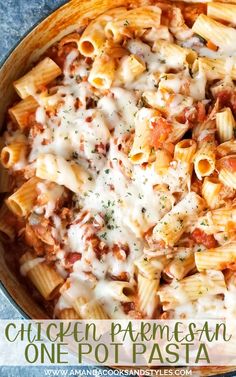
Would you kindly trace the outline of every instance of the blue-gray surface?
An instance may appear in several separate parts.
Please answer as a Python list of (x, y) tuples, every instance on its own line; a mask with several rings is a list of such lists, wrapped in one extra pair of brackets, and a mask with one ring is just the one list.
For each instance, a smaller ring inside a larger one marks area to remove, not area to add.
[[(17, 43), (24, 34), (35, 24), (61, 5), (67, 1), (63, 0), (0, 0), (0, 62), (3, 61), (9, 52)], [(15, 367), (0, 367), (0, 376), (3, 377), (41, 377), (45, 375), (45, 368), (37, 367), (21, 367), (23, 368)], [(0, 291), (0, 319), (20, 319), (21, 317), (17, 311)], [(71, 368), (68, 367), (68, 375), (69, 375)], [(77, 371), (80, 368), (76, 367)], [(87, 367), (83, 367), (84, 370)]]
[(8, 52), (30, 28), (53, 11), (61, 5), (67, 1), (65, 0), (0, 0), (0, 55), (3, 60), (4, 57)]

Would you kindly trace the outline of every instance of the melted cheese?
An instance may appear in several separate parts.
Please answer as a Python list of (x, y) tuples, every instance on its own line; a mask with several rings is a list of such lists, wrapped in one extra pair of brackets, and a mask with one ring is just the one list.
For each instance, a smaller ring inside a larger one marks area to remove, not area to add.
[[(56, 207), (57, 202), (62, 196), (64, 192), (64, 187), (62, 186), (56, 185), (52, 188), (53, 187), (49, 187), (43, 183), (38, 183), (37, 187), (40, 192), (46, 200), (46, 203), (41, 210), (44, 209), (44, 214), (46, 218), (48, 218), (54, 214), (54, 211)], [(37, 213), (37, 208), (35, 208), (35, 209)]]
[[(136, 280), (134, 262), (152, 249), (146, 237), (159, 224), (170, 221), (173, 213), (184, 213), (188, 218), (185, 230), (191, 232), (198, 222), (195, 195), (191, 190), (191, 176), (188, 165), (180, 161), (172, 161), (166, 169), (166, 174), (157, 173), (151, 159), (145, 166), (131, 163), (129, 156), (135, 130), (135, 121), (136, 113), (145, 107), (142, 101), (146, 101), (146, 107), (152, 107), (165, 116), (168, 122), (176, 125), (176, 117), (186, 110), (193, 108), (197, 100), (206, 103), (206, 74), (201, 70), (192, 77), (190, 67), (183, 63), (183, 58), (177, 54), (175, 59), (162, 56), (161, 51), (153, 51), (150, 44), (158, 39), (167, 40), (196, 51), (198, 55), (214, 58), (225, 55), (219, 51), (208, 50), (183, 22), (161, 27), (159, 32), (153, 29), (143, 35), (149, 43), (136, 39), (128, 39), (125, 46), (128, 52), (140, 58), (146, 67), (145, 71), (133, 81), (129, 78), (130, 70), (125, 71), (127, 79), (124, 83), (119, 76), (115, 77), (109, 90), (99, 91), (91, 86), (87, 80), (91, 67), (89, 59), (83, 59), (75, 49), (67, 55), (62, 78), (55, 87), (48, 90), (48, 95), (36, 92), (32, 87), (31, 93), (40, 104), (36, 112), (36, 122), (43, 126), (38, 133), (30, 132), (28, 140), (19, 130), (12, 131), (11, 126), (6, 135), (7, 143), (22, 141), (30, 144), (30, 153), (27, 160), (22, 161), (13, 168), (22, 170), (28, 163), (33, 170), (38, 156), (45, 154), (57, 155), (60, 162), (66, 164), (72, 160), (83, 167), (89, 174), (89, 180), (84, 184), (83, 191), (72, 196), (72, 219), (66, 227), (58, 214), (56, 204), (66, 191), (64, 187), (56, 186), (52, 189), (42, 182), (37, 188), (48, 198), (47, 203), (35, 206), (28, 220), (33, 224), (36, 214), (40, 214), (51, 220), (52, 236), (57, 242), (55, 267), (64, 278), (69, 280), (69, 287), (61, 296), (56, 306), (56, 312), (73, 305), (74, 300), (81, 296), (89, 300), (98, 300), (111, 318), (126, 318), (121, 302), (115, 299), (108, 282), (114, 279), (128, 280), (136, 288)], [(235, 315), (236, 309), (232, 302), (236, 291), (231, 288), (225, 294), (225, 299), (211, 295), (207, 295), (189, 304), (186, 292), (177, 289), (176, 294), (180, 304), (175, 311), (175, 317), (201, 317), (202, 312), (211, 318), (215, 314), (224, 316), (226, 308)], [(69, 252), (79, 253), (82, 257), (74, 263), (72, 270), (68, 274), (66, 258)], [(37, 258), (22, 265), (21, 272), (24, 276), (45, 258)], [(232, 70), (232, 58), (227, 58), (226, 63), (228, 73)], [(70, 187), (75, 187), (77, 182), (70, 182)], [(65, 174), (63, 179), (69, 180), (70, 176)], [(154, 245), (155, 254), (159, 246)], [(173, 246), (170, 253), (175, 251)]]
[(180, 305), (175, 308), (174, 317), (176, 319), (182, 318), (187, 319), (202, 319), (203, 317), (206, 319), (214, 319), (221, 318), (221, 319), (226, 317), (226, 313), (225, 300), (220, 297), (213, 295), (206, 295), (193, 302), (186, 302), (182, 305)]
[[(61, 156), (68, 160), (75, 158), (78, 163), (88, 169), (93, 178), (92, 182), (88, 182), (87, 188), (76, 198), (78, 206), (89, 213), (82, 223), (75, 218), (74, 222), (67, 231), (60, 231), (61, 223), (57, 216), (53, 216), (54, 224), (53, 235), (56, 239), (65, 241), (65, 250), (81, 253), (83, 257), (73, 265), (73, 273), (70, 278), (71, 284), (69, 295), (78, 296), (80, 292), (77, 276), (86, 280), (89, 274), (94, 275), (96, 288), (94, 292), (96, 298), (100, 300), (104, 296), (103, 288), (106, 283), (107, 276), (118, 276), (125, 272), (130, 277), (130, 281), (134, 281), (134, 261), (142, 255), (145, 244), (142, 236), (159, 221), (172, 207), (175, 201), (172, 192), (186, 192), (189, 176), (183, 164), (172, 164), (165, 175), (158, 175), (151, 164), (145, 169), (138, 165), (132, 165), (127, 155), (120, 148), (126, 137), (134, 128), (134, 120), (138, 109), (137, 105), (140, 95), (130, 87), (126, 88), (115, 87), (111, 88), (110, 93), (103, 96), (98, 100), (96, 109), (86, 109), (86, 99), (93, 96), (90, 86), (85, 82), (78, 83), (70, 77), (68, 68), (74, 59), (74, 55), (69, 55), (64, 73), (65, 77), (63, 86), (59, 86), (56, 92), (48, 102), (52, 106), (59, 103), (59, 107), (55, 115), (48, 116), (43, 107), (39, 107), (36, 114), (36, 120), (44, 125), (44, 130), (33, 139), (32, 149), (28, 160), (32, 162), (41, 154), (50, 153)], [(141, 80), (144, 86), (151, 80), (150, 88), (155, 86), (151, 74), (162, 67), (162, 72), (166, 70), (158, 57), (158, 53), (152, 53), (149, 46), (137, 40), (130, 42), (129, 48), (131, 52), (143, 57), (146, 61), (149, 72)], [(105, 223), (97, 235), (111, 250), (98, 259), (95, 251), (88, 244), (86, 239), (93, 234), (93, 230), (86, 226), (86, 222), (90, 216), (95, 217), (99, 215), (106, 219)], [(118, 301), (110, 298), (102, 301), (109, 314), (116, 313), (118, 319), (122, 312)], [(122, 260), (116, 259), (111, 249), (115, 245), (127, 245), (129, 249), (128, 256)], [(176, 97), (172, 104), (172, 112), (186, 102), (176, 88)], [(57, 256), (63, 262), (57, 264), (57, 268), (64, 276), (63, 263), (65, 254), (58, 251)], [(169, 191), (165, 192), (154, 190), (157, 184), (168, 185)], [(46, 216), (51, 216), (53, 209), (53, 201), (49, 201), (46, 210)], [(79, 109), (74, 108), (75, 98), (79, 98), (81, 105)], [(109, 143), (109, 153), (105, 150)], [(42, 141), (48, 139), (48, 144)]]
[(23, 276), (27, 276), (27, 275), (31, 269), (35, 268), (37, 265), (42, 263), (45, 259), (46, 258), (34, 258), (34, 259), (26, 261), (26, 262), (22, 264), (20, 268), (20, 272)]

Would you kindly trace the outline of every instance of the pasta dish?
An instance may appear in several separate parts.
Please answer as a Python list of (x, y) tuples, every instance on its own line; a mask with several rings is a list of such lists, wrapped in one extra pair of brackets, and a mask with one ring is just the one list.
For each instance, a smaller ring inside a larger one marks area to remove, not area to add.
[(38, 62), (22, 77), (13, 83), (18, 98), (8, 110), (5, 133), (1, 139), (1, 189), (4, 199), (0, 212), (0, 232), (6, 246), (6, 253), (13, 253), (18, 269), (34, 295), (40, 295), (41, 300), (55, 318), (66, 319), (151, 318), (212, 318), (236, 315), (236, 196), (236, 142), (235, 138), (236, 94), (234, 81), (236, 77), (236, 5), (226, 3), (190, 4), (161, 2), (153, 5), (122, 7), (112, 9), (93, 20), (88, 20), (85, 28), (67, 35), (49, 48)]

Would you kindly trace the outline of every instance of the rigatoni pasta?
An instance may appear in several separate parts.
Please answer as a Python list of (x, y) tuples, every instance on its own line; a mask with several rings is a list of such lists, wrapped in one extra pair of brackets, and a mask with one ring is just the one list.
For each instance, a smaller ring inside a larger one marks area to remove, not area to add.
[(21, 143), (16, 143), (10, 144), (4, 147), (1, 151), (1, 161), (2, 165), (6, 168), (11, 168), (14, 166), (16, 166), (26, 159), (27, 149), (27, 145), (24, 143), (19, 142)]
[(42, 261), (36, 259), (36, 264), (34, 258), (34, 257), (29, 251), (22, 256), (20, 261), (21, 265), (21, 269), (25, 275), (26, 275), (41, 294), (46, 300), (51, 300), (57, 295), (58, 291), (64, 280), (62, 278), (54, 269), (46, 264)]
[(12, 214), (11, 212), (6, 205), (7, 204), (3, 204), (0, 209), (0, 231), (1, 239), (9, 241), (9, 240), (13, 241), (15, 237), (16, 233), (15, 230), (14, 221), (12, 218)]
[(222, 185), (220, 181), (216, 178), (212, 178), (206, 177), (203, 182), (202, 189), (202, 195), (207, 203), (209, 207), (209, 208), (213, 209), (220, 205), (219, 203), (220, 201), (219, 195), (222, 188)]
[(161, 241), (170, 246), (174, 246), (178, 241), (187, 227), (188, 218), (190, 214), (193, 216), (199, 214), (204, 207), (204, 203), (201, 197), (193, 192), (187, 194), (185, 198), (181, 201), (169, 212), (160, 220), (153, 230), (153, 236), (154, 240)]
[(36, 177), (33, 177), (22, 185), (17, 191), (6, 199), (6, 203), (9, 208), (12, 212), (18, 216), (23, 217), (28, 215), (32, 209), (36, 200), (38, 194), (37, 189), (37, 185), (40, 181), (40, 179)]
[(172, 160), (172, 156), (170, 152), (166, 150), (162, 149), (158, 149), (156, 152), (156, 159), (155, 163), (154, 168), (157, 173), (161, 175), (166, 174), (170, 165), (170, 163)]
[(0, 193), (6, 193), (11, 191), (11, 179), (9, 175), (8, 170), (0, 166)]
[(10, 108), (8, 112), (9, 112), (10, 117), (17, 123), (20, 128), (20, 129), (24, 129), (28, 127), (29, 125), (29, 117), (34, 114), (39, 105), (37, 101), (35, 100), (33, 96), (28, 96), (14, 106)]
[(157, 307), (158, 303), (157, 291), (159, 286), (159, 280), (155, 279), (150, 280), (146, 278), (141, 275), (138, 275), (138, 294), (139, 306), (142, 313), (148, 318), (152, 318)]
[(236, 262), (236, 243), (232, 242), (214, 249), (210, 249), (207, 251), (197, 252), (195, 255), (195, 261), (197, 269), (201, 272), (202, 271), (207, 270), (210, 268), (215, 270), (219, 270), (221, 271), (227, 268), (227, 267), (234, 266)]
[(175, 68), (181, 67), (185, 64), (187, 64), (192, 65), (194, 61), (197, 57), (197, 55), (195, 51), (187, 48), (184, 48), (176, 44), (161, 40), (157, 40), (156, 42), (155, 40), (153, 47), (154, 51), (158, 51), (163, 59), (165, 59), (167, 64), (173, 65), (174, 63)]
[(46, 85), (52, 81), (61, 74), (61, 70), (59, 66), (51, 59), (47, 57), (39, 63), (30, 71), (24, 76), (14, 82), (14, 87), (17, 92), (22, 99), (24, 99), (36, 92), (41, 86)]
[(106, 40), (104, 29), (107, 23), (120, 14), (124, 14), (126, 8), (119, 8), (112, 9), (105, 14), (101, 15), (95, 20), (91, 21), (81, 36), (78, 47), (80, 52), (83, 56), (90, 57), (96, 56), (104, 44)]
[(12, 84), (20, 97), (9, 107), (4, 136), (0, 141), (1, 149), (0, 189), (4, 202), (0, 209), (0, 235), (4, 242), (11, 242), (19, 250), (14, 257), (20, 265), (20, 272), (38, 292), (54, 309), (54, 318), (71, 320), (90, 319), (122, 319), (191, 318), (208, 315), (206, 306), (215, 311), (213, 303), (220, 301), (226, 318), (228, 314), (228, 291), (235, 282), (233, 278), (236, 260), (235, 235), (236, 225), (235, 193), (236, 188), (235, 95), (236, 64), (235, 51), (234, 5), (212, 2), (203, 7), (175, 3), (171, 4), (145, 2), (128, 4), (122, 0), (117, 5), (122, 7), (111, 9), (93, 20), (84, 19), (85, 28), (66, 35), (47, 50), (42, 60), (31, 70)]
[(36, 165), (36, 175), (38, 178), (47, 179), (51, 180), (51, 181), (62, 185), (62, 184), (70, 189), (74, 192), (79, 192), (82, 188), (85, 182), (88, 180), (89, 176), (84, 169), (75, 163), (69, 164), (66, 160), (59, 156), (54, 156), (50, 154), (46, 154), (38, 157)]
[(225, 108), (227, 109), (222, 109), (222, 111), (216, 114), (216, 124), (217, 130), (219, 137), (220, 142), (222, 143), (227, 141), (233, 139), (234, 135), (235, 123), (234, 117), (230, 108)]
[(125, 83), (134, 81), (137, 78), (146, 70), (146, 64), (139, 56), (132, 54), (128, 56), (126, 56), (121, 60), (119, 70), (118, 68), (117, 74), (120, 78), (121, 81)]
[(207, 6), (207, 15), (215, 19), (222, 20), (226, 21), (230, 23), (235, 24), (236, 6), (235, 4), (227, 4), (215, 2), (213, 3), (209, 3)]
[(114, 80), (115, 70), (115, 62), (113, 57), (106, 54), (107, 53), (102, 53), (101, 56), (97, 56), (94, 61), (93, 66), (89, 75), (88, 80), (95, 88), (102, 89), (109, 89), (112, 84), (113, 78)]
[(146, 6), (147, 7), (142, 7), (130, 10), (124, 14), (117, 15), (114, 20), (108, 22), (105, 28), (105, 33), (108, 38), (112, 38), (116, 43), (121, 42), (123, 35), (124, 37), (129, 29), (136, 31), (141, 29), (147, 29), (151, 27), (157, 28), (160, 24), (161, 11), (158, 7)]
[(64, 308), (66, 309), (62, 309), (58, 314), (58, 319), (67, 320), (75, 320), (80, 319), (80, 318), (77, 312), (72, 308)]
[(135, 125), (136, 123), (135, 130), (134, 140), (130, 154), (130, 158), (133, 164), (139, 164), (144, 162), (148, 162), (150, 155), (151, 151), (150, 138), (150, 126), (151, 126), (150, 122), (151, 118), (155, 116), (155, 110), (143, 108), (139, 113), (138, 111), (135, 117)]
[(219, 166), (219, 180), (225, 185), (229, 187), (236, 188), (236, 173), (235, 169), (234, 164), (236, 160), (236, 156), (234, 155), (227, 155), (219, 160), (218, 164)]
[(222, 168), (219, 173), (219, 180), (226, 186), (231, 188), (236, 189), (236, 174), (233, 172), (225, 168)]
[(200, 57), (194, 62), (192, 70), (195, 73), (201, 70), (204, 72), (208, 80), (220, 80), (224, 78), (225, 76), (229, 76), (233, 81), (236, 77), (236, 61), (235, 57), (229, 57), (225, 59), (221, 58)]
[(219, 145), (218, 145), (216, 150), (219, 156), (221, 157), (232, 154), (236, 152), (236, 144), (235, 140), (231, 140), (226, 142), (225, 142)]
[(110, 292), (111, 290), (111, 295), (112, 297), (117, 299), (120, 301), (124, 302), (128, 302), (132, 301), (132, 297), (134, 292), (134, 287), (128, 282), (116, 281), (108, 283)]
[(97, 302), (95, 301), (90, 301), (82, 306), (81, 311), (82, 318), (87, 319), (93, 319), (98, 320), (109, 319), (109, 318), (103, 307)]
[(188, 163), (192, 163), (193, 159), (197, 146), (195, 141), (191, 139), (190, 140), (186, 139), (177, 143), (175, 147), (174, 154), (174, 158), (177, 160)]
[(230, 51), (230, 52), (234, 51), (234, 46), (233, 42), (236, 36), (236, 32), (234, 28), (224, 25), (216, 21), (205, 15), (201, 14), (197, 19), (194, 24), (192, 28), (194, 32), (207, 40), (210, 40), (213, 44), (225, 51), (226, 53)]
[(197, 273), (185, 278), (179, 282), (173, 281), (170, 285), (166, 285), (161, 288), (158, 293), (161, 301), (165, 310), (169, 310), (174, 309), (181, 304), (186, 304), (189, 300), (193, 301), (207, 294), (224, 294), (226, 288), (225, 284), (224, 275), (219, 271), (209, 270), (205, 273)]
[(195, 269), (195, 263), (194, 254), (192, 250), (178, 250), (174, 257), (167, 265), (164, 269), (163, 272), (168, 278), (173, 279), (180, 280), (186, 277), (189, 273)]
[(215, 168), (215, 147), (213, 143), (206, 142), (201, 145), (199, 149), (196, 153), (194, 157), (194, 166), (195, 172), (198, 178), (201, 179), (202, 177), (209, 176), (214, 172)]

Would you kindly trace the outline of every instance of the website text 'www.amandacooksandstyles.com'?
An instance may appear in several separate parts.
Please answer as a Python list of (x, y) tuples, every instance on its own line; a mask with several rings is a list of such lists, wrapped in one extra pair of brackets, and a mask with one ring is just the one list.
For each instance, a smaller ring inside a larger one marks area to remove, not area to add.
[(122, 370), (108, 369), (100, 369), (96, 368), (92, 369), (80, 369), (73, 368), (69, 369), (44, 369), (44, 376), (52, 376), (50, 377), (59, 376), (68, 376), (86, 377), (91, 376), (95, 377), (104, 376), (118, 377), (129, 376), (135, 376), (139, 377), (144, 376), (149, 376), (154, 377), (156, 376), (160, 377), (169, 376), (197, 376), (191, 369), (185, 368), (174, 368), (170, 369), (166, 368), (154, 370), (155, 369), (126, 369)]

